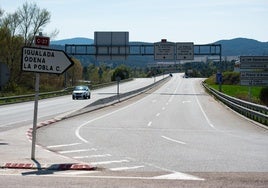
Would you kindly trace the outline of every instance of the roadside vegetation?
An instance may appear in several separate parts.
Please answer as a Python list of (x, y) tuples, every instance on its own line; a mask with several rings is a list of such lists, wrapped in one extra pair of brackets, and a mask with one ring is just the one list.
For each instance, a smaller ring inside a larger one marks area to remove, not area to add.
[[(62, 75), (46, 74), (40, 74), (40, 92), (46, 92), (57, 91), (69, 88), (78, 84), (96, 85), (115, 81), (119, 78), (122, 80), (137, 77), (150, 77), (160, 75), (171, 72), (185, 72), (186, 77), (209, 77), (205, 82), (212, 87), (219, 88), (215, 81), (215, 74), (219, 69), (224, 70), (223, 79), (222, 91), (227, 94), (244, 100), (248, 100), (257, 103), (268, 105), (268, 88), (260, 87), (239, 86), (239, 73), (232, 72), (234, 67), (234, 61), (229, 62), (225, 61), (219, 62), (207, 59), (207, 62), (193, 62), (189, 63), (155, 67), (148, 68), (146, 64), (141, 67), (133, 67), (123, 64), (118, 66), (110, 65), (100, 62), (96, 65), (91, 63), (87, 66), (83, 66), (78, 59), (72, 58), (76, 64)], [(23, 95), (34, 93), (35, 81), (35, 74), (30, 72), (25, 72), (21, 71), (21, 50), (23, 46), (32, 46), (34, 42), (34, 37), (41, 32), (52, 39), (57, 35), (58, 31), (57, 29), (46, 34), (45, 29), (51, 20), (51, 15), (48, 10), (39, 8), (35, 3), (30, 3), (26, 2), (13, 13), (7, 13), (0, 8), (0, 63), (7, 65), (9, 72), (9, 81), (4, 85), (0, 85), (0, 97)]]
[[(254, 86), (241, 86), (240, 83), (240, 74), (236, 72), (224, 72), (223, 75), (223, 81), (221, 89), (223, 93), (237, 98), (251, 102), (268, 106), (268, 87)], [(219, 90), (219, 85), (216, 81), (216, 75), (214, 74), (204, 81), (209, 85), (209, 86), (215, 89)]]

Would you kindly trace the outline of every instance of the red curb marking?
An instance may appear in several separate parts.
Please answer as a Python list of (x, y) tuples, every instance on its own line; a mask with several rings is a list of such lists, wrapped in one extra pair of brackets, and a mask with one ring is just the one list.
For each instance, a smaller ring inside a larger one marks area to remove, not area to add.
[(92, 170), (95, 168), (91, 166), (86, 164), (60, 164), (58, 168), (58, 169), (63, 170)]
[(34, 165), (33, 164), (25, 163), (6, 163), (5, 166), (5, 168), (23, 168), (24, 169), (29, 168), (33, 168)]

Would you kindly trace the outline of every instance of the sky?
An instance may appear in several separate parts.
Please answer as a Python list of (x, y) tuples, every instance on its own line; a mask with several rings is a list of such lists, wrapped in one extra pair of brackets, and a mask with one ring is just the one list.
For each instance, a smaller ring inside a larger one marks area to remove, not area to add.
[(13, 13), (26, 2), (36, 3), (39, 8), (48, 10), (51, 15), (51, 20), (44, 30), (45, 33), (50, 33), (56, 29), (60, 32), (53, 40), (58, 40), (77, 37), (84, 37), (94, 39), (94, 31), (125, 31), (129, 32), (129, 41), (158, 42), (162, 39), (166, 39), (171, 42), (193, 42), (196, 44), (207, 44), (215, 42), (219, 40), (226, 40), (240, 37), (254, 39), (263, 42), (268, 42), (268, 0), (0, 0), (0, 8), (7, 13)]

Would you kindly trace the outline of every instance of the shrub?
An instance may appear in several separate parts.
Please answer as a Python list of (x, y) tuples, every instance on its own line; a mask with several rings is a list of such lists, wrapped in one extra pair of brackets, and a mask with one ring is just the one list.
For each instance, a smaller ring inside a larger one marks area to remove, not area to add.
[(265, 87), (261, 89), (259, 97), (261, 101), (261, 102), (267, 106), (268, 106), (268, 87)]

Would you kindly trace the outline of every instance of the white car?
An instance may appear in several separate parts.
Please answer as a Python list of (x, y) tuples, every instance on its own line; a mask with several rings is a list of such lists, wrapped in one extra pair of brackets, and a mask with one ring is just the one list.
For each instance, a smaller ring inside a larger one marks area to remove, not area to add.
[(80, 85), (82, 86), (76, 86), (73, 91), (72, 94), (72, 98), (73, 100), (76, 99), (80, 98), (85, 99), (90, 99), (91, 95), (91, 94), (90, 90), (88, 86)]

